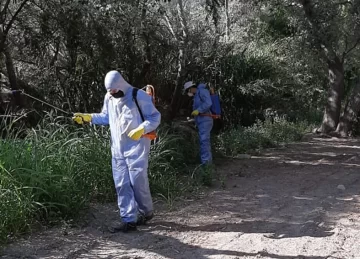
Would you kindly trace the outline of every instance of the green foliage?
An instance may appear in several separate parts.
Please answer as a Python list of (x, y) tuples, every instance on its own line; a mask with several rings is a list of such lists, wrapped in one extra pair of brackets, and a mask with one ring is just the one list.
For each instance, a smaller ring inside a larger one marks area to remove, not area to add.
[[(149, 164), (149, 170), (150, 186), (153, 193), (159, 195), (169, 201), (174, 200), (174, 198), (179, 196), (187, 187), (188, 181), (183, 181), (182, 176), (188, 175), (191, 163), (194, 157), (191, 157), (191, 145), (193, 150), (197, 150), (195, 142), (188, 141), (183, 134), (177, 132), (169, 126), (163, 126), (158, 132), (160, 137), (151, 148)], [(186, 151), (184, 150), (190, 148)]]
[(74, 129), (70, 126), (63, 126), (64, 118), (48, 119), (36, 129), (29, 131), (24, 139), (6, 139), (1, 144), (0, 160), (2, 161), (3, 170), (1, 174), (1, 179), (7, 173), (13, 180), (12, 184), (18, 189), (21, 195), (26, 197), (32, 206), (31, 214), (27, 215), (29, 220), (36, 215), (36, 220), (51, 220), (59, 216), (66, 218), (76, 216), (78, 212), (86, 206), (91, 198), (109, 199), (114, 196), (110, 171), (108, 141), (104, 140), (103, 135), (91, 130), (87, 132)]
[(216, 174), (215, 173), (216, 170), (214, 165), (212, 164), (209, 164), (205, 165), (201, 165), (196, 168), (193, 173), (193, 177), (195, 181), (201, 185), (202, 185), (210, 187), (212, 186), (215, 179)]
[(242, 124), (249, 125), (254, 122), (261, 112), (264, 99), (269, 98), (272, 94), (274, 89), (271, 80), (275, 75), (276, 72), (271, 60), (270, 56), (259, 52), (258, 55), (237, 55), (224, 57), (221, 63), (223, 73), (221, 82), (219, 85), (223, 111), (224, 109), (224, 119), (231, 125), (242, 123)]
[(31, 217), (34, 209), (36, 211), (35, 205), (32, 200), (32, 196), (26, 195), (30, 192), (19, 182), (3, 167), (2, 162), (0, 162), (0, 219), (1, 217), (0, 226), (0, 242), (5, 240), (9, 237), (16, 234), (20, 233), (28, 229), (31, 222)]
[(294, 36), (296, 31), (296, 27), (295, 26), (291, 24), (291, 21), (289, 15), (286, 11), (284, 7), (280, 6), (276, 7), (278, 8), (270, 8), (270, 9), (267, 14), (263, 14), (259, 17), (264, 23), (264, 34), (263, 36), (267, 37), (271, 37), (275, 39), (279, 39)]
[[(181, 85), (187, 80), (209, 82), (220, 90), (225, 122), (229, 125), (249, 126), (258, 119), (263, 119), (263, 110), (269, 108), (275, 109), (280, 113), (296, 117), (303, 114), (304, 110), (317, 109), (323, 105), (323, 101), (326, 97), (324, 89), (327, 73), (324, 65), (314, 56), (318, 55), (318, 49), (312, 45), (309, 39), (312, 33), (309, 29), (300, 5), (286, 5), (280, 1), (229, 1), (226, 13), (224, 1), (206, 1), (206, 6), (198, 1), (183, 1), (184, 16), (180, 17), (176, 7), (181, 2), (175, 1), (168, 3), (161, 1), (80, 1), (38, 0), (37, 4), (30, 2), (23, 10), (15, 22), (13, 33), (9, 34), (11, 42), (11, 53), (15, 66), (19, 68), (19, 78), (25, 83), (26, 91), (34, 91), (38, 97), (64, 109), (72, 111), (92, 112), (101, 109), (104, 90), (103, 83), (104, 75), (111, 69), (118, 69), (132, 85), (139, 87), (149, 84), (155, 85), (157, 96), (157, 104), (162, 108), (167, 109), (169, 104), (178, 103), (170, 113), (175, 116), (180, 109), (190, 109), (190, 103), (185, 98), (174, 94), (175, 85)], [(223, 36), (226, 23), (228, 27), (229, 38), (225, 40)], [(183, 54), (179, 56), (179, 45), (184, 45)], [(320, 3), (325, 10), (334, 8)], [(210, 15), (214, 19), (206, 19)]]
[[(109, 142), (109, 130), (105, 128), (75, 127), (67, 124), (66, 119), (60, 117), (53, 119), (49, 115), (37, 128), (27, 132), (26, 137), (22, 139), (8, 138), (0, 142), (0, 194), (1, 222), (0, 239), (4, 241), (8, 237), (27, 229), (35, 221), (43, 221), (52, 222), (61, 218), (66, 219), (74, 217), (92, 201), (115, 201), (116, 197), (111, 170), (111, 158)], [(190, 181), (183, 180), (184, 176), (189, 173), (188, 155), (181, 150), (177, 150), (179, 146), (191, 145), (187, 139), (167, 127), (159, 129), (159, 140), (152, 146), (150, 155), (149, 176), (151, 188), (153, 195), (163, 197), (170, 202), (176, 198), (187, 188)]]
[(284, 118), (276, 117), (273, 119), (267, 119), (264, 121), (257, 121), (252, 127), (238, 127), (225, 132), (218, 136), (217, 142), (216, 144), (218, 149), (222, 151), (225, 155), (234, 156), (251, 151), (260, 150), (265, 148), (274, 147), (280, 144), (291, 142), (299, 141), (302, 137), (310, 128), (306, 122), (299, 122), (297, 123), (288, 121)]

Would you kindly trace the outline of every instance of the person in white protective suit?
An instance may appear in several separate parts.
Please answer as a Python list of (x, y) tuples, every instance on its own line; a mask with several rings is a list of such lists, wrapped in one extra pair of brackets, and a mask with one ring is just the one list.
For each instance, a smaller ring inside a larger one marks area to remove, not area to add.
[[(117, 194), (118, 204), (120, 211), (121, 221), (117, 222), (109, 228), (110, 232), (136, 230), (137, 225), (144, 224), (149, 220), (153, 218), (153, 204), (149, 186), (147, 171), (148, 167), (148, 159), (150, 148), (150, 139), (144, 137), (144, 134), (151, 132), (159, 126), (161, 119), (161, 115), (154, 105), (151, 96), (144, 91), (140, 90), (137, 93), (138, 108), (133, 98), (133, 93), (134, 87), (124, 80), (120, 73), (116, 71), (109, 71), (105, 77), (105, 87), (107, 91), (101, 113), (85, 114), (79, 113), (75, 113), (73, 119), (76, 123), (81, 124), (86, 122), (98, 125), (110, 125), (111, 137), (112, 167), (114, 181)], [(140, 108), (143, 115), (144, 121), (142, 120), (139, 110)]]

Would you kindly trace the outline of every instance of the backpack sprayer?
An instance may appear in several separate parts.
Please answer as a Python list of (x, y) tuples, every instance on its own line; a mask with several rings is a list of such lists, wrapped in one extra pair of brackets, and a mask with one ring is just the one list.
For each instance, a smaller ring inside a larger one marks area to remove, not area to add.
[[(142, 89), (142, 90), (145, 89), (146, 93), (152, 97), (152, 101), (155, 106), (155, 90), (153, 86), (152, 85), (148, 85), (143, 88)], [(136, 104), (139, 111), (141, 117), (144, 122), (144, 117), (141, 110), (139, 105), (137, 101), (136, 95), (138, 90), (139, 89), (135, 88), (133, 90), (133, 98)], [(153, 140), (157, 138), (157, 136), (156, 131), (153, 131), (143, 135), (145, 137), (151, 140)]]
[(214, 87), (210, 86), (207, 85), (206, 89), (209, 91), (211, 100), (212, 102), (210, 109), (210, 114), (206, 113), (202, 114), (204, 113), (199, 114), (199, 116), (205, 116), (210, 117), (215, 120), (220, 119), (221, 119), (221, 106), (219, 93), (216, 91)]
[(212, 102), (211, 108), (210, 109), (211, 113), (211, 117), (214, 119), (220, 119), (221, 117), (221, 109), (220, 98), (219, 94), (215, 91), (214, 87), (211, 87), (210, 85), (209, 89), (210, 95)]

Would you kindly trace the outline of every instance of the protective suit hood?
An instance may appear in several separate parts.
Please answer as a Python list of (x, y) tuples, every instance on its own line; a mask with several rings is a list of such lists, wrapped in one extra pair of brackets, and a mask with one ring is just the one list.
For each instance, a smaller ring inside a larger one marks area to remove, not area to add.
[(105, 77), (104, 84), (105, 82), (105, 87), (107, 91), (112, 90), (120, 90), (125, 93), (127, 92), (127, 91), (131, 86), (122, 76), (118, 71), (113, 70), (113, 71), (108, 72)]
[(206, 88), (206, 84), (204, 83), (200, 83), (197, 87), (197, 89), (205, 89)]

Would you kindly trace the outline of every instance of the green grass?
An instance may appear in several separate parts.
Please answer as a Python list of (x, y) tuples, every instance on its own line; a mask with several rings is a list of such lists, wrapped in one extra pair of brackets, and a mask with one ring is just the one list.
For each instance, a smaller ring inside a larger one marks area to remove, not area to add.
[(263, 121), (259, 121), (250, 127), (241, 127), (229, 130), (219, 135), (216, 139), (215, 145), (217, 150), (218, 150), (223, 154), (227, 156), (234, 156), (251, 151), (258, 151), (265, 148), (268, 148), (291, 142), (300, 141), (305, 133), (310, 131), (310, 125), (306, 122), (290, 122), (283, 118), (275, 117), (273, 121), (269, 119)]
[[(14, 235), (24, 230), (35, 221), (51, 221), (59, 217), (66, 218), (76, 216), (79, 211), (87, 205), (91, 198), (107, 199), (113, 196), (108, 151), (108, 141), (104, 141), (102, 136), (107, 134), (99, 134), (93, 131), (86, 132), (80, 129), (76, 129), (70, 126), (64, 126), (64, 118), (59, 118), (52, 120), (48, 119), (36, 129), (26, 132), (25, 138), (8, 138), (0, 143), (0, 160), (1, 196), (6, 195), (0, 202), (2, 208), (1, 213), (7, 213), (17, 206), (22, 206), (21, 213), (15, 221), (11, 216), (2, 217), (1, 236), (3, 240), (9, 235)], [(15, 193), (10, 196), (6, 193)]]
[[(0, 240), (5, 241), (10, 237), (15, 236), (29, 229), (35, 222), (49, 223), (62, 219), (69, 219), (75, 217), (92, 201), (115, 201), (116, 198), (111, 170), (110, 135), (108, 127), (76, 127), (67, 119), (59, 117), (55, 118), (48, 117), (36, 128), (22, 133), (23, 138), (18, 137), (14, 130), (9, 130), (10, 135), (0, 142), (0, 219)], [(185, 137), (169, 127), (162, 126), (159, 130), (159, 138), (156, 144), (151, 147), (149, 171), (150, 186), (154, 196), (159, 196), (171, 202), (184, 191), (189, 189), (189, 181), (184, 181), (190, 174), (189, 163), (191, 152), (187, 153), (177, 147), (191, 146)]]

